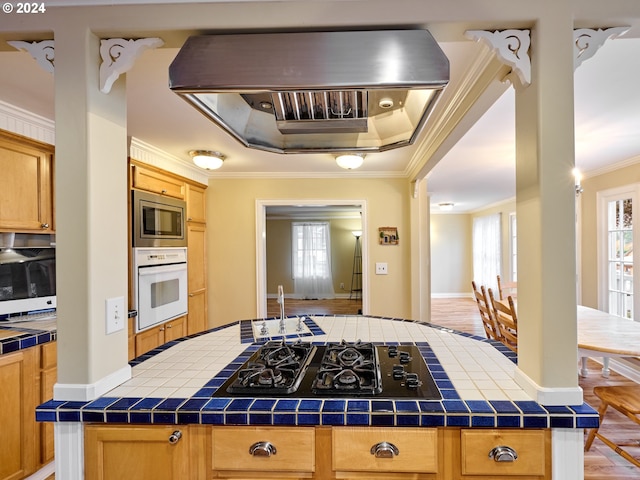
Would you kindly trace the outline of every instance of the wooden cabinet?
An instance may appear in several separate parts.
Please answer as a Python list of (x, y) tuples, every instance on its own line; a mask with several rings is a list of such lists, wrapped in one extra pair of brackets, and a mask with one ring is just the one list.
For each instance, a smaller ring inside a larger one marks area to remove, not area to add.
[(0, 231), (51, 233), (54, 232), (53, 172), (53, 147), (20, 136), (7, 133), (0, 133), (0, 202)]
[(313, 428), (281, 427), (214, 427), (212, 431), (212, 468), (215, 473), (214, 478), (242, 478), (246, 479), (287, 478), (298, 478), (311, 477), (315, 469), (315, 433)]
[(438, 440), (438, 430), (434, 428), (410, 428), (338, 427), (333, 429), (332, 452), (334, 471), (339, 473), (340, 478), (375, 478), (387, 479), (392, 472), (397, 478), (405, 478), (402, 474), (407, 474), (406, 478), (419, 478), (430, 479), (439, 477), (425, 474), (437, 474), (439, 470), (438, 452), (440, 447)]
[(460, 478), (479, 479), (491, 479), (504, 477), (526, 479), (537, 479), (550, 478), (551, 459), (550, 454), (550, 430), (507, 430), (485, 429), (463, 429), (460, 433)]
[(187, 226), (188, 252), (188, 333), (193, 334), (208, 329), (207, 312), (207, 297), (206, 293), (207, 289), (206, 262), (206, 227), (204, 224), (189, 222)]
[(35, 471), (37, 462), (37, 451), (36, 444), (37, 432), (35, 418), (35, 410), (38, 398), (35, 379), (37, 370), (36, 359), (37, 348), (30, 348), (16, 352), (0, 356), (0, 441), (2, 445), (0, 449), (0, 480), (16, 480), (24, 478)]
[(206, 439), (201, 426), (136, 426), (86, 425), (85, 430), (85, 478), (90, 479), (113, 480), (131, 479), (168, 480), (203, 479), (207, 456), (204, 444)]
[[(431, 428), (340, 427), (318, 426), (305, 427), (180, 425), (174, 426), (90, 425), (85, 427), (85, 466), (87, 477), (104, 479), (135, 478), (174, 479), (178, 473), (191, 480), (235, 479), (256, 480), (272, 479), (359, 480), (490, 480), (500, 478), (515, 480), (538, 480), (551, 479), (551, 430)], [(497, 446), (508, 447), (517, 452), (518, 459), (513, 462), (494, 461), (488, 454)], [(181, 439), (172, 444), (169, 440), (176, 430), (181, 432)], [(142, 471), (154, 474), (142, 476)]]
[(206, 223), (206, 187), (202, 187), (194, 184), (187, 183), (186, 188), (187, 214), (187, 221), (190, 222)]
[[(52, 342), (41, 345), (40, 364), (40, 395), (39, 402), (43, 403), (53, 398), (53, 394), (54, 386), (57, 380), (57, 342)], [(40, 465), (45, 465), (54, 459), (54, 439), (53, 424), (48, 422), (43, 422), (38, 424), (40, 436), (40, 446), (39, 459)]]
[(174, 176), (166, 174), (162, 170), (142, 164), (132, 162), (131, 181), (132, 187), (138, 189), (185, 200), (186, 189), (184, 180), (179, 179)]
[[(208, 329), (206, 256), (206, 186), (195, 182), (191, 180), (140, 162), (134, 159), (130, 159), (130, 187), (181, 199), (186, 201), (187, 264), (188, 268), (188, 313), (183, 335), (198, 333)], [(171, 337), (178, 338), (176, 330), (169, 337), (161, 327), (136, 334), (131, 330), (129, 334), (129, 358), (131, 359), (157, 346)]]
[(182, 316), (157, 326), (141, 332), (135, 335), (135, 357), (139, 356), (165, 343), (187, 335), (187, 317)]

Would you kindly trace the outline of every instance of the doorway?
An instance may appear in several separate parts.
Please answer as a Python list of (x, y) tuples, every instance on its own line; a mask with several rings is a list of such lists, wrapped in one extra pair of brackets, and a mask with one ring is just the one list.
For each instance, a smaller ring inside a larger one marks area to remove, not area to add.
[[(359, 310), (363, 313), (368, 312), (368, 297), (367, 264), (368, 252), (366, 235), (360, 234), (358, 246), (361, 265), (357, 280), (361, 296), (356, 300), (350, 299), (353, 279), (353, 266), (356, 242), (356, 238), (352, 231), (367, 232), (366, 200), (298, 200), (294, 203), (290, 200), (256, 200), (256, 268), (258, 317), (263, 318), (269, 316), (268, 302), (274, 303), (268, 297), (274, 297), (276, 287), (270, 288), (271, 283), (277, 282), (283, 284), (285, 292), (285, 314), (290, 315), (300, 313), (308, 307), (314, 309), (303, 313), (345, 313), (356, 301), (360, 306)], [(332, 262), (336, 271), (333, 281), (335, 286), (336, 299), (333, 303), (329, 300), (319, 300), (305, 301), (294, 298), (293, 275), (291, 268), (291, 260), (290, 247), (279, 248), (275, 259), (273, 242), (284, 243), (291, 241), (286, 224), (301, 220), (313, 222), (318, 221), (328, 221), (334, 224), (337, 233), (332, 234), (340, 240), (331, 240), (336, 247), (332, 255), (337, 255)], [(273, 270), (270, 275), (269, 264), (274, 271), (274, 263), (280, 272), (276, 275)], [(278, 219), (286, 225), (274, 226)], [(280, 234), (274, 233), (276, 228), (280, 228)]]

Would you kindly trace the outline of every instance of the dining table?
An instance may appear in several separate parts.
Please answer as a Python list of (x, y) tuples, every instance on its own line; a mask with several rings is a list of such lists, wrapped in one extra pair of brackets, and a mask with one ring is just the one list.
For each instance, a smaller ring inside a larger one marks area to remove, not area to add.
[[(578, 356), (580, 361), (579, 374), (584, 377), (588, 375), (587, 362), (589, 358), (602, 358), (602, 376), (607, 377), (611, 374), (609, 365), (611, 357), (640, 357), (640, 322), (618, 316), (590, 307), (577, 305), (577, 326)], [(508, 306), (507, 300), (503, 299), (498, 301)], [(517, 311), (517, 302), (515, 298), (514, 305)]]
[(588, 372), (587, 365), (587, 359), (591, 357), (602, 357), (602, 375), (607, 378), (610, 374), (609, 361), (611, 357), (640, 357), (640, 322), (614, 315), (589, 307), (578, 305), (577, 310), (577, 321), (578, 351), (581, 363), (580, 376), (587, 376)]

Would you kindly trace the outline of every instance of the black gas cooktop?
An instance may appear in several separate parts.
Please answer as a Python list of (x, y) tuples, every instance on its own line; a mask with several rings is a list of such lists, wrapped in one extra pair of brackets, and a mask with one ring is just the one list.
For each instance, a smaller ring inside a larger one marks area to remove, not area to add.
[(213, 396), (250, 397), (334, 397), (441, 399), (441, 395), (425, 362), (417, 347), (412, 345), (382, 346), (364, 342), (340, 342), (317, 346), (306, 342), (287, 343), (283, 341), (269, 341), (262, 346), (215, 392)]

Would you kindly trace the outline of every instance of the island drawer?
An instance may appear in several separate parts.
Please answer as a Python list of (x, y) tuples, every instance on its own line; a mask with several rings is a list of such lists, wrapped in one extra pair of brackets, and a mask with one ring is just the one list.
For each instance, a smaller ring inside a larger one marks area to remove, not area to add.
[(338, 471), (395, 472), (410, 472), (433, 473), (438, 472), (438, 434), (437, 429), (422, 428), (385, 428), (365, 427), (361, 428), (340, 427), (332, 429), (333, 447), (333, 470)]
[(217, 427), (212, 429), (212, 446), (213, 451), (212, 466), (214, 471), (235, 470), (254, 471), (311, 472), (315, 471), (315, 430), (311, 428), (281, 427)]
[[(544, 476), (546, 471), (546, 464), (549, 444), (548, 433), (543, 430), (511, 430), (473, 429), (461, 431), (461, 470), (463, 475), (516, 476), (520, 475), (535, 476)], [(518, 456), (512, 459), (512, 453)]]

